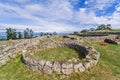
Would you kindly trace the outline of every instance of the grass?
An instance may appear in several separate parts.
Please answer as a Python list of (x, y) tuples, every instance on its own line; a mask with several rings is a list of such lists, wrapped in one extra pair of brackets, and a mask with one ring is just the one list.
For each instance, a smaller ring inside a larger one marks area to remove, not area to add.
[(93, 32), (120, 32), (120, 29), (116, 29), (112, 30), (100, 30), (90, 31)]
[(86, 42), (87, 43), (82, 43), (89, 46), (91, 45), (97, 49), (101, 54), (100, 55), (100, 59), (97, 65), (83, 73), (74, 73), (64, 78), (63, 78), (64, 76), (59, 74), (58, 76), (58, 74), (54, 74), (50, 75), (34, 72), (31, 71), (27, 69), (25, 65), (23, 64), (21, 60), (21, 56), (19, 56), (16, 58), (12, 60), (5, 65), (0, 68), (0, 80), (61, 80), (59, 79), (66, 80), (120, 80), (120, 45), (112, 45), (110, 44), (106, 46), (101, 46), (100, 43), (92, 43), (94, 42), (90, 43)]
[[(52, 48), (46, 49), (39, 51), (38, 52), (34, 54), (34, 56), (41, 59), (50, 60), (67, 60), (73, 58), (73, 57), (78, 59), (79, 58), (78, 53), (80, 53), (80, 52), (70, 48), (64, 47), (55, 47), (57, 48)], [(82, 57), (82, 56), (81, 55), (81, 57)]]

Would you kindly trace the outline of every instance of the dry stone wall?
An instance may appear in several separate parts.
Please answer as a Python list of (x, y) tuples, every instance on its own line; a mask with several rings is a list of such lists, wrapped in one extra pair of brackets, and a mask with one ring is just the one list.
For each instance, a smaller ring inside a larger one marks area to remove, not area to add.
[(21, 51), (24, 50), (25, 50), (31, 46), (32, 46), (36, 45), (37, 41), (38, 43), (40, 39), (36, 38), (32, 39), (27, 39), (15, 40), (7, 41), (13, 43), (9, 45), (8, 44), (4, 45), (1, 45), (0, 48), (0, 66), (4, 65), (5, 63), (6, 65), (6, 62), (12, 59), (13, 58), (14, 58), (19, 54), (21, 54)]
[[(32, 54), (36, 52), (36, 51), (42, 49), (40, 50), (47, 48), (53, 48), (59, 46), (63, 46), (70, 47), (75, 49), (79, 48), (77, 46), (80, 46), (76, 44), (77, 40), (75, 43), (75, 40), (68, 41), (68, 42), (72, 42), (72, 44), (70, 43), (65, 42), (67, 43), (58, 43), (60, 44), (53, 42), (54, 41), (50, 39), (46, 39), (46, 37), (37, 37), (39, 38), (28, 39), (14, 40), (7, 41), (9, 42), (7, 43), (11, 42), (13, 43), (1, 45), (0, 48), (0, 66), (1, 66), (7, 63), (7, 61), (12, 60), (10, 59), (14, 58), (19, 54), (21, 54), (21, 51), (26, 52), (26, 51)], [(43, 42), (42, 45), (37, 44), (40, 42)], [(88, 54), (88, 52), (84, 53), (87, 54)], [(73, 46), (73, 45), (77, 45), (75, 46), (77, 47)], [(84, 49), (81, 49), (82, 50), (84, 51)], [(87, 51), (86, 48), (85, 51)], [(60, 65), (62, 64), (60, 63), (59, 63)], [(59, 68), (55, 69), (58, 70), (58, 69)], [(57, 61), (56, 64), (58, 63)], [(61, 68), (60, 71), (61, 73)], [(82, 48), (82, 46), (80, 47)]]
[(83, 59), (81, 60), (80, 60), (73, 58), (69, 60), (65, 61), (48, 61), (40, 59), (37, 58), (32, 56), (34, 54), (34, 50), (23, 51), (22, 58), (23, 61), (27, 67), (31, 70), (41, 72), (48, 74), (56, 73), (59, 74), (63, 73), (64, 74), (68, 75), (74, 72), (83, 72), (88, 69), (89, 69), (97, 64), (98, 61), (100, 56), (100, 53), (96, 51), (93, 47), (88, 47), (81, 45), (77, 43), (68, 43), (70, 42), (65, 43), (59, 42), (60, 43), (54, 42), (47, 42), (42, 45), (38, 45), (34, 46), (34, 49), (37, 50), (41, 50), (47, 48), (61, 47), (62, 46), (77, 49), (75, 50), (79, 50), (85, 55)]
[(90, 42), (88, 41), (93, 42), (105, 42), (103, 41), (107, 38), (115, 38), (116, 36), (117, 35), (104, 36), (95, 36), (91, 37), (89, 36), (85, 37), (81, 37), (79, 38), (78, 36), (74, 35), (66, 35), (68, 36), (63, 36), (63, 38), (71, 39), (71, 41), (76, 40), (76, 41), (81, 43), (82, 42)]
[(103, 41), (111, 44), (120, 44), (120, 41), (116, 39), (107, 38)]

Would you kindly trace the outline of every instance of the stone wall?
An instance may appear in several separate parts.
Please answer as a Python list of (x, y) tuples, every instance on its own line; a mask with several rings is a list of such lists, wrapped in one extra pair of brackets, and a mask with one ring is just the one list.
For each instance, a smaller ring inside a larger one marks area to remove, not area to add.
[[(41, 50), (45, 48), (53, 48), (59, 46), (63, 46), (62, 43), (58, 45), (59, 44), (52, 41), (54, 40), (50, 40), (53, 38), (49, 39), (51, 38), (47, 39), (49, 38), (46, 39), (46, 37), (37, 37), (39, 38), (27, 39), (13, 40), (8, 41), (6, 42), (10, 44), (5, 44), (0, 46), (0, 66), (4, 65), (4, 63), (5, 65), (7, 61), (11, 60), (11, 59), (16, 57), (17, 55), (21, 54), (21, 51), (25, 52), (26, 51), (30, 53), (35, 53), (36, 51), (41, 49)], [(67, 42), (73, 42), (74, 44), (75, 40), (71, 40)], [(39, 45), (39, 43), (42, 44), (39, 42), (43, 42), (42, 45)], [(67, 43), (66, 46), (67, 47), (68, 47)]]
[(39, 38), (36, 38), (32, 39), (27, 39), (15, 40), (7, 41), (11, 43), (10, 44), (2, 45), (0, 47), (0, 66), (1, 66), (5, 64), (6, 64), (6, 62), (12, 59), (13, 58), (14, 58), (19, 54), (21, 54), (21, 51), (24, 50), (25, 50), (31, 46), (33, 46), (37, 44), (37, 41), (38, 43), (40, 39), (41, 39), (43, 38), (37, 39)]
[(76, 35), (66, 35), (68, 36), (63, 36), (63, 38), (66, 38), (71, 40), (71, 41), (75, 40), (73, 41), (77, 40), (76, 41), (81, 43), (82, 42), (105, 42), (103, 41), (107, 38), (115, 38), (116, 36), (117, 35), (104, 36), (92, 36), (94, 37), (88, 36), (84, 37), (80, 37)]
[[(62, 73), (67, 75), (72, 73), (75, 72), (83, 72), (88, 69), (89, 69), (95, 65), (97, 64), (100, 54), (100, 53), (96, 51), (93, 47), (88, 47), (81, 45), (77, 43), (68, 43), (70, 42), (65, 43), (59, 42), (60, 43), (54, 42), (50, 41), (52, 42), (47, 42), (42, 45), (38, 45), (34, 46), (34, 49), (32, 46), (31, 50), (29, 50), (23, 51), (22, 58), (23, 61), (27, 67), (31, 70), (41, 72), (48, 74), (56, 73), (60, 74)], [(33, 55), (35, 51), (40, 50), (47, 48), (61, 47), (61, 46), (73, 48), (77, 50), (79, 50), (85, 55), (83, 59), (81, 60), (80, 60), (73, 58), (66, 61), (48, 61), (36, 58), (31, 55)]]
[(107, 38), (103, 41), (111, 44), (120, 44), (120, 41), (119, 40), (114, 38), (115, 39)]

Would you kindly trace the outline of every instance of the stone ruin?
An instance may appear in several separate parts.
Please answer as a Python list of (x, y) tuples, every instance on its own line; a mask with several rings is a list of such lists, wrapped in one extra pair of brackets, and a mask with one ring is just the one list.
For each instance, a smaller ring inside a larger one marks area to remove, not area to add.
[(22, 53), (21, 52), (22, 50), (26, 50), (28, 47), (36, 45), (39, 41), (40, 40), (43, 38), (38, 39), (40, 38), (34, 38), (32, 39), (26, 39), (16, 40), (12, 40), (10, 41), (12, 44), (1, 45), (0, 48), (0, 67), (5, 64), (9, 61), (14, 58), (18, 55)]
[(111, 44), (120, 44), (120, 40), (116, 39), (107, 38), (103, 41)]
[[(45, 40), (44, 37), (40, 37), (42, 38), (27, 39), (19, 40), (15, 40), (11, 41), (16, 43), (9, 45), (1, 45), (0, 48), (0, 66), (4, 65), (8, 61), (12, 59), (13, 58), (14, 58), (19, 54), (21, 54), (21, 50), (24, 54), (22, 54), (22, 59), (26, 66), (30, 69), (34, 71), (42, 72), (45, 73), (49, 74), (53, 73), (57, 73), (70, 74), (74, 72), (83, 72), (88, 69), (92, 67), (97, 64), (100, 54), (96, 51), (95, 50), (93, 47), (88, 47), (80, 45), (79, 42), (74, 41), (74, 40), (63, 43), (64, 42), (54, 42), (54, 41), (49, 39), (49, 40), (43, 42), (45, 43), (41, 44), (37, 44), (41, 41)], [(48, 48), (61, 47), (61, 46), (73, 48), (77, 50), (79, 50), (84, 54), (84, 58), (81, 60), (80, 60), (73, 58), (66, 61), (48, 61), (39, 59), (32, 56), (32, 54), (33, 54), (39, 50), (42, 50)]]
[(116, 39), (120, 39), (120, 34), (118, 35), (117, 35)]
[[(67, 75), (68, 75), (75, 72), (83, 72), (88, 69), (89, 69), (97, 64), (98, 61), (100, 56), (100, 53), (96, 51), (93, 47), (89, 47), (81, 45), (80, 44), (75, 42), (76, 43), (71, 42), (73, 43), (67, 42), (53, 42), (49, 41), (51, 42), (47, 42), (41, 45), (39, 44), (35, 46), (31, 47), (32, 48), (28, 50), (24, 50), (22, 56), (22, 60), (23, 62), (29, 69), (33, 71), (42, 72), (48, 74), (56, 73), (57, 74), (62, 74), (60, 73)], [(48, 61), (40, 59), (37, 58), (32, 56), (32, 55), (39, 50), (44, 50), (42, 49), (51, 48), (60, 47), (62, 46), (72, 48), (76, 50), (80, 50), (82, 52), (78, 54), (84, 54), (83, 59), (80, 60), (73, 58), (66, 61), (56, 61), (58, 60), (51, 61), (53, 60), (49, 61)]]

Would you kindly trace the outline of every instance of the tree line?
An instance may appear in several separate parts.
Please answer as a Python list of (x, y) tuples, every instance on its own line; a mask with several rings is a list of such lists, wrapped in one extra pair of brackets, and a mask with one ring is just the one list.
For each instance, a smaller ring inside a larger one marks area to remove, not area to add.
[[(7, 28), (6, 29), (6, 36), (8, 40), (11, 39), (26, 39), (33, 38), (34, 37), (34, 33), (32, 29), (27, 28), (22, 32), (19, 31), (18, 33), (16, 30), (17, 29)], [(39, 36), (43, 36), (48, 35), (52, 36), (53, 35), (57, 35), (57, 33), (56, 32), (50, 33), (46, 32), (48, 33), (45, 33), (41, 32)]]
[(91, 31), (100, 30), (112, 30), (111, 24), (108, 24), (104, 25), (106, 24), (102, 24), (98, 26), (97, 26), (96, 30), (95, 28), (85, 29), (84, 29), (81, 31), (82, 33)]
[(8, 40), (11, 39), (20, 39), (25, 38), (25, 39), (34, 37), (33, 36), (33, 30), (28, 28), (25, 29), (22, 35), (22, 32), (17, 32), (16, 29), (8, 28), (6, 28), (6, 36)]

